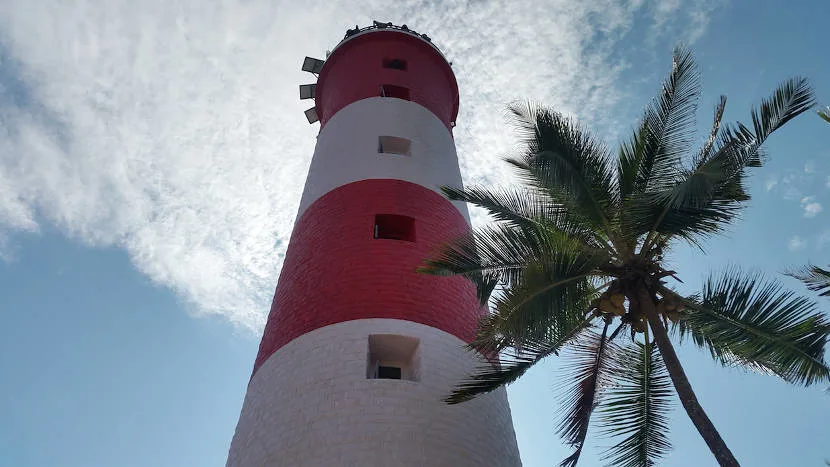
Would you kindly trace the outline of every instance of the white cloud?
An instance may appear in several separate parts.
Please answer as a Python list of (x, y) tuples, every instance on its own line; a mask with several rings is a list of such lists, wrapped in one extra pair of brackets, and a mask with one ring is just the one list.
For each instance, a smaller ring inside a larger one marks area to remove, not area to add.
[(803, 249), (806, 245), (806, 241), (797, 235), (791, 237), (789, 241), (788, 246), (789, 251), (797, 251)]
[(804, 212), (804, 217), (810, 218), (814, 217), (819, 214), (822, 210), (822, 205), (817, 202), (813, 202), (803, 206)]
[(816, 243), (816, 248), (819, 250), (823, 249), (823, 248), (826, 244), (830, 243), (830, 230), (824, 230), (818, 237)]
[(778, 183), (777, 177), (771, 176), (765, 182), (765, 190), (767, 191), (771, 191)]
[(809, 161), (804, 164), (803, 170), (805, 174), (811, 174), (815, 173), (815, 164), (811, 161)]
[(783, 190), (782, 193), (783, 198), (791, 201), (800, 199), (804, 196), (800, 189), (804, 184), (803, 176), (790, 171), (781, 178), (780, 183)]
[[(456, 137), (464, 176), (467, 181), (504, 182), (509, 170), (495, 158), (511, 149), (513, 141), (503, 122), (503, 104), (518, 98), (535, 98), (603, 128), (614, 128), (621, 116), (633, 120), (643, 102), (620, 105), (628, 90), (620, 77), (637, 45), (620, 45), (638, 15), (650, 10), (640, 0), (583, 2), (559, 0), (512, 8), (509, 15), (499, 2), (410, 2), (393, 5), (377, 0), (357, 5), (311, 0), (295, 7), (262, 0), (243, 2), (88, 1), (82, 5), (46, 0), (39, 2), (0, 2), (0, 229), (0, 247), (12, 232), (37, 231), (40, 222), (52, 224), (87, 245), (124, 247), (137, 267), (155, 282), (170, 287), (202, 313), (216, 313), (241, 326), (257, 330), (263, 325), (293, 222), (318, 127), (305, 124), (296, 86), (311, 81), (299, 68), (303, 55), (320, 56), (340, 39), (347, 28), (379, 19), (402, 22), (431, 35), (454, 64), (462, 95)], [(671, 1), (663, 11), (696, 20), (671, 22), (674, 29), (661, 36), (668, 42), (700, 34), (716, 1), (695, 1), (688, 7)], [(666, 58), (652, 72), (655, 86), (669, 64)]]
[(804, 212), (804, 217), (811, 218), (817, 216), (822, 210), (822, 205), (818, 202), (815, 201), (815, 196), (809, 196), (801, 199), (801, 205)]
[(803, 197), (803, 193), (799, 189), (792, 186), (788, 186), (784, 191), (782, 197), (789, 201), (794, 201), (799, 199)]
[(682, 26), (679, 39), (689, 44), (696, 42), (705, 32), (712, 13), (718, 6), (717, 2), (712, 2), (705, 0), (690, 0), (686, 1), (676, 0), (664, 0), (650, 3), (653, 19), (653, 29), (658, 32), (664, 32), (672, 29), (676, 30)]

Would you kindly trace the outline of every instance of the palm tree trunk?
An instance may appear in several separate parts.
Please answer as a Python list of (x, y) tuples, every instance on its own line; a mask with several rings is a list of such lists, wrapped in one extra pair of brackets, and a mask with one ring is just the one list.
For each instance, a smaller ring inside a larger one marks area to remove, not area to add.
[(674, 349), (668, 337), (666, 329), (656, 311), (651, 295), (645, 287), (641, 286), (638, 291), (638, 304), (645, 315), (653, 332), (654, 338), (682, 404), (689, 417), (721, 466), (740, 467), (738, 462), (699, 403)]

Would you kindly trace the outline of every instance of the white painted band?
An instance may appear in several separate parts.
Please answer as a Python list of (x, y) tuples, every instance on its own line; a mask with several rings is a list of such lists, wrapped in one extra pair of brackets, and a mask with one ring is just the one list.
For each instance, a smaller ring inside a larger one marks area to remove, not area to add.
[[(425, 325), (402, 320), (382, 319), (365, 319), (339, 323), (314, 330), (292, 341), (273, 354), (259, 369), (251, 380), (230, 450), (227, 467), (288, 466), (424, 466), (516, 466), (521, 464), (505, 390), (501, 389), (459, 405), (447, 405), (441, 399), (482, 360), (463, 348), (464, 343), (455, 336)], [(367, 378), (369, 339), (371, 334), (398, 334), (418, 339), (418, 381)]]
[[(376, 97), (361, 100), (348, 105), (336, 113), (327, 123), (319, 134), (296, 219), (300, 218), (307, 208), (315, 201), (333, 189), (357, 181), (369, 179), (394, 179), (408, 181), (440, 193), (440, 186), (461, 187), (462, 181), (454, 141), (449, 131), (433, 113), (416, 103), (399, 99)], [(403, 155), (379, 153), (378, 143), (381, 136), (391, 136), (411, 140), (409, 155)], [(469, 224), (469, 215), (465, 203), (454, 203), (459, 210)]]

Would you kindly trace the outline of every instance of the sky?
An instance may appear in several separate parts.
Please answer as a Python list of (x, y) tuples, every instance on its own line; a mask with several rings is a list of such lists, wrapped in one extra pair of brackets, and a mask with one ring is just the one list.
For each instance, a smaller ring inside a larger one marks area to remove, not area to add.
[[(430, 35), (453, 64), (462, 97), (455, 135), (465, 184), (509, 184), (512, 174), (500, 158), (515, 149), (516, 140), (505, 120), (505, 105), (530, 98), (579, 118), (612, 146), (628, 134), (669, 68), (672, 45), (691, 44), (700, 63), (704, 93), (698, 111), (702, 138), (718, 95), (729, 96), (726, 119), (747, 121), (749, 108), (788, 76), (809, 76), (822, 103), (830, 104), (830, 62), (826, 59), (827, 1), (606, 0), (577, 2), (408, 1), (404, 2), (248, 1), (0, 1), (0, 466), (221, 466), (225, 460), (295, 216), (318, 128), (306, 123), (296, 87), (312, 80), (299, 70), (304, 55), (324, 57), (349, 28), (378, 20), (402, 23)], [(798, 287), (779, 272), (808, 261), (830, 264), (830, 126), (807, 114), (774, 135), (767, 145), (770, 161), (750, 180), (753, 198), (741, 221), (701, 251), (679, 247), (668, 258), (692, 292), (708, 271), (739, 263)], [(771, 377), (718, 367), (704, 352), (684, 345), (678, 350), (701, 403), (744, 466), (820, 465), (830, 457), (830, 396), (825, 386), (795, 388)], [(550, 359), (508, 389), (524, 466), (554, 465), (570, 452), (555, 436), (557, 361)], [(714, 466), (714, 460), (681, 409), (673, 412), (672, 450), (664, 462), (670, 466)], [(581, 465), (598, 465), (607, 440), (593, 432)], [(474, 212), (477, 225), (487, 220)]]

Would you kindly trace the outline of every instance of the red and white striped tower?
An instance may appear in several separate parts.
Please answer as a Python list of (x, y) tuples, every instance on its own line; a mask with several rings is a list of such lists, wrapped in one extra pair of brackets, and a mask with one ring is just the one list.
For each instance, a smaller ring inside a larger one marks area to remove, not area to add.
[(449, 63), (427, 37), (405, 28), (376, 22), (373, 27), (351, 30), (324, 62), (307, 59), (303, 69), (319, 73), (317, 84), (301, 88), (301, 96), (314, 97), (316, 108), (307, 112), (310, 122), (319, 117), (321, 126), (297, 218), (228, 459), (227, 466), (516, 466), (520, 461), (505, 390), (499, 390), (460, 405), (446, 405), (441, 399), (482, 360), (463, 348), (473, 337), (481, 312), (473, 286), (461, 278), (441, 278), (417, 274), (416, 269), (439, 243), (470, 229), (466, 206), (448, 201), (438, 192), (441, 185), (462, 185), (452, 133), (459, 103), (457, 83)]

